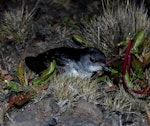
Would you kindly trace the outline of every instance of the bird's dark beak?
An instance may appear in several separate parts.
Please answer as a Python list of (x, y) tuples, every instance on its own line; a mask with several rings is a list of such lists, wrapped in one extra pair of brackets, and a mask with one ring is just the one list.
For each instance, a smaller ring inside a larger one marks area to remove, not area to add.
[(103, 67), (102, 65), (102, 70), (106, 75), (110, 76), (111, 75), (111, 71), (105, 64)]

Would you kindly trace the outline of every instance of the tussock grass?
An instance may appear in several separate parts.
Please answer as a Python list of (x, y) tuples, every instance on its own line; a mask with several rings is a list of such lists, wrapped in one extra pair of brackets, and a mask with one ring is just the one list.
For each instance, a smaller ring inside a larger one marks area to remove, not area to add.
[[(138, 7), (134, 2), (132, 4), (130, 0), (125, 0), (124, 2), (105, 0), (107, 1), (102, 1), (103, 8), (103, 12), (101, 12), (100, 16), (93, 20), (88, 24), (85, 24), (85, 28), (83, 30), (83, 35), (85, 39), (89, 42), (88, 45), (91, 46), (96, 47), (100, 48), (104, 52), (107, 57), (111, 57), (115, 54), (118, 42), (122, 40), (126, 40), (127, 37), (132, 36), (138, 31), (141, 29), (144, 29), (146, 33), (146, 37), (150, 35), (150, 19), (148, 18), (147, 11), (144, 6), (144, 4), (142, 4)], [(98, 42), (98, 38), (100, 38), (100, 43), (99, 45)], [(99, 32), (98, 34), (98, 30), (99, 28)]]
[(26, 39), (27, 39), (31, 38), (28, 36), (32, 34), (34, 24), (33, 17), (35, 13), (36, 8), (37, 10), (37, 5), (39, 4), (40, 0), (37, 0), (34, 7), (30, 12), (29, 9), (26, 5), (25, 1), (23, 0), (22, 2), (22, 6), (14, 9), (7, 10), (3, 13), (3, 17), (1, 21), (0, 22), (0, 41), (6, 41), (4, 42), (12, 41), (16, 43), (24, 43)]
[(50, 83), (50, 87), (51, 88), (47, 89), (53, 91), (54, 96), (59, 104), (62, 106), (65, 104), (67, 104), (69, 106), (74, 106), (75, 102), (80, 99), (84, 99), (85, 101), (90, 102), (96, 104), (98, 103), (97, 100), (99, 96), (98, 87), (98, 85), (95, 80), (91, 82), (90, 79), (86, 78), (84, 79), (77, 77), (79, 78), (73, 77), (69, 77), (62, 75), (55, 77)]

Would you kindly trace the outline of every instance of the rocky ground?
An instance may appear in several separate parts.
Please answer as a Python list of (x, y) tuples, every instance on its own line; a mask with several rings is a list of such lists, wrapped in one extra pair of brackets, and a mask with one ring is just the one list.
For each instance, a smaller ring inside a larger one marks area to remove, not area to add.
[[(73, 0), (46, 0), (42, 1), (38, 0), (26, 0), (28, 1), (10, 0), (11, 1), (0, 0), (0, 13), (1, 23), (4, 24), (4, 18), (10, 20), (4, 16), (5, 11), (14, 12), (13, 14), (9, 13), (13, 18), (14, 20), (7, 23), (4, 34), (1, 32), (0, 40), (1, 44), (1, 55), (0, 61), (1, 71), (4, 70), (17, 81), (16, 73), (17, 65), (20, 62), (26, 70), (27, 74), (31, 74), (31, 71), (25, 66), (24, 60), (26, 56), (34, 56), (40, 53), (52, 48), (65, 46), (74, 47), (81, 47), (81, 44), (75, 43), (72, 38), (72, 34), (82, 32), (83, 24), (90, 22), (90, 19), (94, 19), (103, 12), (102, 5), (99, 1), (95, 0), (85, 0), (81, 1)], [(111, 78), (106, 81), (99, 83), (99, 98), (98, 103), (95, 101), (90, 102), (86, 99), (79, 98), (75, 101), (71, 101), (68, 97), (68, 99), (58, 101), (52, 93), (50, 89), (43, 90), (35, 97), (22, 106), (12, 105), (6, 112), (4, 109), (8, 101), (14, 94), (8, 90), (3, 89), (3, 81), (0, 87), (0, 125), (5, 126), (149, 126), (147, 117), (143, 108), (146, 103), (144, 99), (140, 99), (133, 97), (126, 92), (121, 86), (116, 88), (110, 89), (113, 84)], [(30, 17), (30, 13), (31, 15), (32, 19), (28, 18), (23, 27), (17, 27), (19, 20), (18, 16), (22, 15), (21, 21), (25, 20), (26, 16)], [(68, 83), (67, 79), (59, 77), (54, 83), (59, 83), (63, 80), (63, 84)], [(89, 83), (89, 81), (85, 80), (78, 81), (73, 79), (68, 82), (81, 84), (84, 82)], [(150, 3), (147, 1), (145, 1), (148, 8)], [(146, 101), (149, 107), (149, 97)], [(8, 30), (11, 26), (13, 30)], [(20, 33), (18, 29), (22, 29)], [(25, 11), (22, 10), (24, 6)], [(16, 25), (16, 29), (13, 29), (15, 27)]]

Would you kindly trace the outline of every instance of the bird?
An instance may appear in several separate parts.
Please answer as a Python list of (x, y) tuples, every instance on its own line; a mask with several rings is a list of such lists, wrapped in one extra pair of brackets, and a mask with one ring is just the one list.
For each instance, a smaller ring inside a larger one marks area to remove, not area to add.
[(57, 61), (56, 62), (56, 69), (58, 69), (58, 71), (63, 71), (63, 74), (70, 76), (85, 78), (90, 78), (95, 72), (100, 71), (109, 72), (109, 69), (106, 64), (106, 58), (103, 52), (98, 49), (93, 47), (79, 48), (64, 47), (61, 47), (57, 48), (51, 49), (45, 52), (41, 53), (36, 56), (29, 56), (25, 57), (25, 63), (30, 70), (35, 72), (35, 73), (39, 74), (44, 70), (48, 68), (53, 60)]

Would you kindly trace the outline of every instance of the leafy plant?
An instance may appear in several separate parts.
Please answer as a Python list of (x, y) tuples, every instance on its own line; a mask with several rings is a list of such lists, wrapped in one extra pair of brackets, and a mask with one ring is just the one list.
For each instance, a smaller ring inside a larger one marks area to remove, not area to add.
[[(144, 30), (141, 30), (137, 32), (133, 40), (129, 40), (125, 54), (124, 60), (123, 62), (122, 73), (122, 77), (123, 83), (125, 87), (126, 88), (131, 91), (138, 94), (150, 94), (150, 86), (148, 85), (148, 81), (144, 76), (144, 71), (147, 67), (149, 63), (148, 61), (150, 60), (150, 56), (148, 57), (146, 53), (143, 53), (146, 47), (142, 46), (143, 44), (147, 42), (144, 35)], [(137, 81), (135, 80), (140, 80), (138, 84), (138, 88), (137, 87), (134, 83)], [(131, 74), (130, 69), (131, 71), (131, 68), (134, 74)], [(142, 47), (141, 51), (140, 53), (140, 47)], [(132, 77), (133, 83), (131, 80)], [(138, 89), (139, 87), (140, 89), (139, 91)]]
[(15, 92), (27, 91), (28, 90), (33, 86), (44, 85), (53, 77), (56, 72), (55, 68), (56, 64), (56, 62), (54, 59), (51, 64), (47, 69), (43, 71), (39, 77), (30, 79), (28, 80), (25, 75), (26, 74), (22, 66), (21, 65), (21, 64), (18, 65), (17, 70), (17, 76), (20, 82), (21, 83), (17, 83), (13, 81), (6, 81), (6, 84), (8, 88), (11, 88), (9, 89)]
[(54, 59), (51, 64), (47, 69), (43, 71), (39, 77), (27, 78), (26, 73), (24, 69), (20, 63), (18, 64), (17, 71), (17, 76), (19, 80), (19, 82), (14, 81), (13, 79), (9, 80), (6, 80), (4, 76), (9, 76), (5, 74), (0, 74), (2, 75), (1, 76), (3, 75), (3, 78), (2, 78), (6, 85), (5, 88), (6, 88), (16, 93), (15, 95), (11, 97), (8, 103), (8, 108), (15, 103), (15, 104), (20, 105), (21, 105), (33, 98), (34, 96), (43, 90), (47, 88), (48, 88), (47, 82), (52, 78), (53, 78), (56, 72), (56, 68), (55, 70), (56, 65), (56, 61)]

